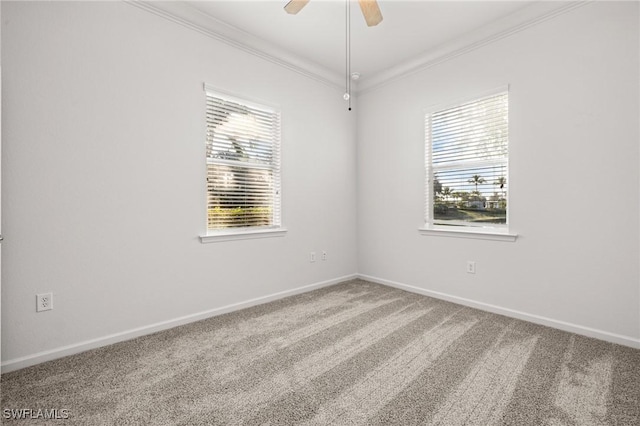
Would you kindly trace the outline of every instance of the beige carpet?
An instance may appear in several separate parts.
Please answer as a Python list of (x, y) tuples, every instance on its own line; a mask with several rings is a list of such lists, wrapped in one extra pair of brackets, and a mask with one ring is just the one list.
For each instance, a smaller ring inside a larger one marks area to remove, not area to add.
[[(165, 425), (232, 425), (236, 424), (371, 425), (393, 424), (406, 425), (640, 425), (640, 350), (607, 343), (359, 280), (341, 284), (17, 371), (2, 375), (2, 409), (32, 409), (31, 417), (38, 417), (38, 409), (56, 410), (69, 418), (47, 424), (110, 425), (142, 424)], [(16, 420), (20, 424), (46, 424), (43, 420)]]

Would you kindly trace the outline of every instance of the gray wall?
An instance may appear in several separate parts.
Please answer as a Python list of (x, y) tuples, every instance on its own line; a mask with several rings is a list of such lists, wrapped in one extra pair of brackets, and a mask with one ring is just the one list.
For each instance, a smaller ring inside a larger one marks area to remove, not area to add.
[[(358, 178), (359, 272), (378, 281), (413, 287), (502, 312), (577, 326), (584, 332), (591, 328), (612, 336), (622, 335), (628, 344), (640, 344), (639, 213), (639, 64), (638, 3), (594, 2), (495, 42), (360, 96), (358, 124)], [(515, 243), (419, 235), (417, 229), (424, 224), (424, 109), (510, 84), (510, 229), (521, 235)], [(477, 274), (466, 274), (466, 260), (477, 261)]]
[[(2, 229), (6, 238), (2, 251), (2, 358), (5, 371), (250, 303), (259, 299), (338, 281), (357, 273), (372, 279), (534, 319), (640, 345), (640, 201), (638, 3), (595, 2), (359, 96), (355, 112), (346, 113), (341, 92), (125, 3), (2, 2)], [(419, 235), (424, 213), (424, 108), (462, 98), (510, 83), (511, 125), (510, 221), (519, 238), (515, 243)], [(281, 105), (283, 120), (283, 222), (289, 231), (285, 237), (201, 245), (197, 237), (205, 233), (204, 82), (241, 96)], [(54, 292), (54, 311), (35, 314), (35, 293)], [(329, 252), (329, 260), (308, 263), (310, 250)], [(465, 274), (466, 260), (477, 261), (477, 274)]]
[[(355, 176), (355, 118), (345, 110), (341, 92), (122, 2), (3, 3), (2, 47), (3, 75), (3, 229), (4, 235), (2, 279), (2, 361), (21, 366), (68, 345), (90, 345), (92, 340), (128, 336), (145, 327), (356, 273)], [(289, 230), (285, 237), (203, 244), (197, 238), (205, 233), (204, 81), (239, 96), (279, 105), (282, 112), (283, 225)], [(35, 293), (52, 291), (54, 295), (54, 311), (35, 314)], [(328, 261), (309, 262), (309, 251), (328, 251)]]

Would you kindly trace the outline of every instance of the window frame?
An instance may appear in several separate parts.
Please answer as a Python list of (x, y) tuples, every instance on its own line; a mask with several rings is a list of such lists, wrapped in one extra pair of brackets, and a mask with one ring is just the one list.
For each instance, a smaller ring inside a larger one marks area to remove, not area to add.
[[(256, 166), (244, 165), (245, 169), (270, 169), (274, 173), (273, 180), (274, 192), (272, 205), (275, 223), (263, 226), (255, 226), (235, 227), (216, 229), (209, 229), (209, 221), (208, 188), (205, 186), (205, 235), (200, 236), (201, 243), (207, 243), (261, 238), (280, 237), (285, 235), (287, 230), (282, 224), (282, 162), (281, 147), (282, 143), (281, 122), (281, 110), (279, 106), (222, 90), (204, 82), (204, 109), (205, 133), (208, 129), (206, 108), (208, 97), (214, 97), (255, 109), (272, 112), (278, 116), (276, 133), (277, 137), (272, 150), (273, 159), (269, 166), (257, 164)], [(214, 162), (207, 157), (207, 149), (209, 143), (206, 136), (204, 140), (205, 156), (205, 176), (208, 176), (208, 166)], [(225, 165), (226, 160), (220, 160), (220, 164)]]
[[(437, 104), (423, 110), (424, 124), (425, 180), (424, 225), (418, 229), (421, 235), (430, 236), (439, 236), (482, 239), (501, 241), (515, 241), (518, 235), (510, 230), (510, 189), (506, 194), (506, 217), (505, 224), (474, 224), (470, 222), (458, 221), (453, 221), (445, 223), (438, 223), (434, 218), (434, 204), (435, 196), (433, 187), (435, 174), (432, 159), (432, 140), (430, 120), (432, 114), (472, 102), (481, 100), (504, 93), (510, 98), (509, 85), (505, 85), (454, 101), (441, 104)], [(503, 163), (506, 167), (506, 180), (510, 183), (510, 156), (509, 149), (510, 137), (507, 142), (507, 160), (489, 160), (476, 162), (477, 166)], [(511, 126), (510, 119), (507, 126)], [(459, 167), (460, 165), (451, 167)]]

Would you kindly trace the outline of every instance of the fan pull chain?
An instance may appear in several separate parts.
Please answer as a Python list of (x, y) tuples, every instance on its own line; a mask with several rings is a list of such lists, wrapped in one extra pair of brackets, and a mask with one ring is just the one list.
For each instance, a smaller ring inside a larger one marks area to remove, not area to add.
[(348, 110), (351, 111), (351, 82), (350, 78), (351, 72), (351, 41), (350, 4), (350, 0), (345, 0), (345, 8), (346, 6), (345, 15), (345, 28), (346, 32), (345, 37), (345, 79), (345, 90), (344, 99), (348, 101)]

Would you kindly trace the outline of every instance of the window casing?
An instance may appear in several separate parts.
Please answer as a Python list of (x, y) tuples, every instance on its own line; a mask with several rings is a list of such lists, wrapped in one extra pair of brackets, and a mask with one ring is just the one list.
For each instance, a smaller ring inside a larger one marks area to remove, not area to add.
[(426, 229), (447, 229), (459, 231), (475, 231), (487, 229), (500, 233), (507, 232), (508, 217), (508, 93), (506, 88), (466, 102), (426, 112), (425, 123), (426, 206), (425, 211)]
[(274, 108), (242, 100), (216, 91), (205, 84), (206, 103), (207, 223), (207, 235), (237, 233), (260, 233), (265, 235), (266, 231), (281, 228), (280, 146), (281, 133), (280, 124), (280, 112)]

